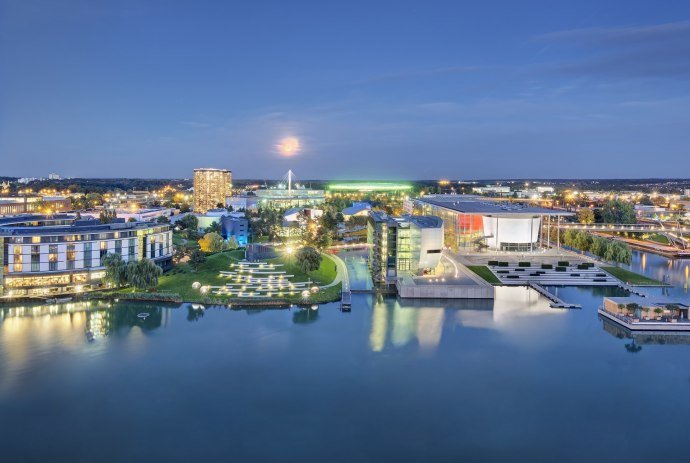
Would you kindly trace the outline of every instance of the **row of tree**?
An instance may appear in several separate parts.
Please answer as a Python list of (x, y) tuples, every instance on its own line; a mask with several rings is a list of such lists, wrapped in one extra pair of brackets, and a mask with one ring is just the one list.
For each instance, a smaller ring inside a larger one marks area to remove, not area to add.
[(125, 262), (119, 254), (109, 253), (104, 257), (103, 261), (106, 271), (105, 280), (118, 288), (125, 286), (130, 285), (139, 290), (150, 290), (158, 287), (158, 279), (162, 273), (162, 269), (151, 260), (146, 258), (136, 261)]
[(587, 224), (598, 223), (621, 224), (632, 224), (636, 223), (637, 219), (633, 205), (629, 202), (618, 200), (610, 200), (605, 203), (602, 208), (598, 209), (584, 208), (580, 209), (577, 213), (577, 218), (580, 223)]
[(588, 252), (607, 261), (626, 264), (630, 264), (632, 259), (632, 252), (629, 246), (622, 242), (591, 235), (585, 231), (568, 229), (563, 236), (563, 244), (570, 247), (580, 250), (584, 252)]

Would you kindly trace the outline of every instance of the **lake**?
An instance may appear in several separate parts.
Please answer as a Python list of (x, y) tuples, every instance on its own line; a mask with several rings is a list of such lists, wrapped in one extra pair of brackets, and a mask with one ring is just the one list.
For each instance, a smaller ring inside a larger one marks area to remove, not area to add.
[(690, 350), (688, 337), (631, 339), (615, 327), (603, 324), (596, 312), (603, 296), (619, 290), (600, 288), (557, 288), (562, 299), (584, 305), (581, 310), (551, 309), (545, 299), (525, 288), (498, 287), (495, 302), (407, 303), (366, 295), (353, 295), (352, 313), (341, 313), (336, 304), (323, 304), (316, 310), (234, 310), (210, 307), (203, 311), (186, 304), (176, 307), (138, 303), (84, 303), (0, 308), (0, 449), (2, 462), (29, 461), (367, 461), (644, 461), (687, 462), (690, 457), (684, 438), (690, 410)]

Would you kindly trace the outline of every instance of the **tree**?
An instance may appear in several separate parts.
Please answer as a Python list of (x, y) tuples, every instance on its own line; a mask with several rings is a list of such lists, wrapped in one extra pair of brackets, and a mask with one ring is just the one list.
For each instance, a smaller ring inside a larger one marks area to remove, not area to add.
[(220, 234), (222, 231), (222, 229), (220, 221), (214, 221), (205, 229), (206, 233), (212, 233), (214, 232)]
[(327, 248), (331, 246), (332, 242), (332, 236), (330, 231), (326, 230), (322, 230), (316, 237), (314, 243), (317, 249), (322, 250)]
[(303, 247), (297, 252), (296, 256), (297, 262), (304, 273), (308, 273), (316, 270), (320, 267), (322, 259), (321, 254), (317, 250), (312, 247)]
[(206, 257), (204, 253), (197, 249), (194, 249), (191, 254), (190, 257), (189, 262), (190, 266), (194, 269), (194, 271), (198, 270), (199, 266), (202, 264), (206, 261)]
[(583, 231), (578, 231), (575, 235), (572, 246), (583, 251), (587, 251), (591, 243), (591, 238), (589, 234)]
[(602, 258), (606, 248), (606, 239), (596, 236), (592, 240), (590, 247), (590, 252), (595, 255)]
[(132, 217), (129, 217), (127, 221), (131, 223), (131, 222), (135, 222), (137, 221), (136, 218)]
[(188, 214), (183, 217), (177, 222), (181, 228), (194, 231), (197, 231), (198, 227), (198, 219), (194, 214)]
[(577, 213), (577, 218), (580, 223), (585, 224), (591, 224), (595, 222), (595, 217), (594, 212), (592, 209), (586, 208), (582, 208), (584, 209), (580, 209)]
[(226, 245), (228, 250), (234, 250), (239, 248), (239, 244), (236, 237), (235, 236), (231, 236), (228, 240)]
[(145, 258), (138, 261), (130, 261), (127, 265), (126, 270), (128, 282), (138, 290), (145, 290), (147, 291), (156, 288), (158, 285), (158, 279), (163, 270), (150, 259)]
[(226, 247), (225, 242), (221, 236), (218, 233), (213, 232), (207, 233), (198, 241), (201, 251), (215, 253), (223, 251)]
[(635, 212), (631, 203), (619, 200), (610, 200), (605, 203), (602, 210), (602, 219), (605, 223), (626, 224), (633, 224), (637, 221)]
[(162, 215), (157, 217), (156, 222), (160, 224), (166, 224), (170, 223), (170, 219), (167, 217)]
[(100, 213), (99, 217), (100, 223), (105, 224), (112, 223), (117, 216), (116, 211), (114, 210), (103, 209)]
[(117, 287), (125, 286), (128, 282), (127, 273), (127, 265), (119, 254), (109, 253), (103, 258), (102, 265), (106, 268), (105, 281), (108, 282)]

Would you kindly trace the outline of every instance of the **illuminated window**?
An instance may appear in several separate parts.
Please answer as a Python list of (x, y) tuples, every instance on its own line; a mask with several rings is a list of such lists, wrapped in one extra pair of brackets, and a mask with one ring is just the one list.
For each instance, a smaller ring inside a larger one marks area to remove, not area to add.
[(73, 244), (69, 244), (71, 245), (67, 245), (66, 255), (67, 263), (67, 269), (72, 271), (75, 267), (75, 262), (76, 256), (75, 245)]
[(57, 269), (58, 264), (57, 245), (50, 245), (49, 248), (49, 270), (52, 271), (56, 271)]
[(21, 272), (23, 267), (22, 264), (23, 260), (22, 259), (21, 246), (14, 246), (14, 264), (13, 268), (15, 272)]

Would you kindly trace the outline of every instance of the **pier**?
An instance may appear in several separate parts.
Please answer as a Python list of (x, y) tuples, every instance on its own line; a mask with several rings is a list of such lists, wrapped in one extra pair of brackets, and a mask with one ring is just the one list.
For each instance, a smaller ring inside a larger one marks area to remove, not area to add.
[(550, 308), (570, 309), (581, 309), (581, 305), (568, 303), (564, 301), (548, 291), (543, 287), (537, 283), (531, 281), (528, 286), (536, 291), (540, 294), (545, 297), (551, 301)]

